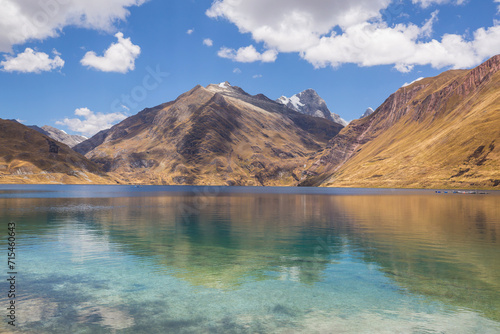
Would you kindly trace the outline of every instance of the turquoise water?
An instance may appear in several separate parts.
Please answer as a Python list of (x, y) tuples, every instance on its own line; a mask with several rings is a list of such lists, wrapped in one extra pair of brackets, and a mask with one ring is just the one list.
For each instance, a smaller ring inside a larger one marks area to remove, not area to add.
[[(1, 230), (0, 245), (4, 252), (0, 275), (7, 277), (7, 222), (16, 222), (16, 291), (16, 328), (11, 328), (3, 315), (0, 332), (25, 333), (500, 333), (500, 196), (497, 192), (486, 195), (435, 194), (431, 191), (407, 191), (344, 189), (268, 188), (74, 186), (0, 186)], [(8, 283), (3, 278), (0, 285), (0, 305), (7, 305)]]

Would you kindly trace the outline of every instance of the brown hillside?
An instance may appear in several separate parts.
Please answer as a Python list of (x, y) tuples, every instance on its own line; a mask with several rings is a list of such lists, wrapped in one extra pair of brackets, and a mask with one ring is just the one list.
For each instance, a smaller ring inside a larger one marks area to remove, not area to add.
[(330, 121), (298, 113), (261, 95), (251, 96), (239, 88), (224, 84), (205, 87), (197, 86), (174, 101), (142, 112), (99, 134), (74, 148), (108, 171), (119, 174), (126, 182), (148, 184), (249, 185), (296, 185), (299, 181), (307, 160), (312, 154), (319, 150), (342, 129), (341, 125)]
[(392, 95), (370, 116), (353, 122), (328, 143), (327, 148), (316, 157), (308, 170), (308, 178), (301, 185), (314, 185), (352, 187), (459, 188), (500, 188), (500, 56), (496, 56), (474, 69), (448, 71), (434, 78), (428, 78), (402, 88)]
[(0, 183), (58, 183), (73, 184), (96, 183), (108, 183), (112, 182), (100, 169), (97, 165), (72, 150), (64, 144), (55, 141), (47, 136), (14, 121), (0, 119)]

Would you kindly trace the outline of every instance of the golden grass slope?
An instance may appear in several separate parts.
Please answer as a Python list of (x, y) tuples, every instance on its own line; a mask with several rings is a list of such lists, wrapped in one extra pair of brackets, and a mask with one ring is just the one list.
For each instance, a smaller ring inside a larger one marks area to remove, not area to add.
[(39, 184), (62, 183), (67, 184), (116, 183), (108, 177), (100, 170), (98, 166), (72, 150), (67, 146), (23, 125), (13, 121), (0, 119), (0, 184)]
[(500, 56), (496, 56), (473, 70), (448, 71), (434, 78), (428, 78), (400, 89), (387, 100), (369, 117), (353, 122), (328, 144), (327, 148), (315, 161), (308, 172), (310, 176), (304, 184), (313, 184), (332, 187), (387, 187), (420, 188), (467, 188), (500, 189)]

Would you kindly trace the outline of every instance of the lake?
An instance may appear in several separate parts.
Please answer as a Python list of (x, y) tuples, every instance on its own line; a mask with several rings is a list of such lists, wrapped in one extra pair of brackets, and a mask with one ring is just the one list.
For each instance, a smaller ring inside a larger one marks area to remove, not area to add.
[[(0, 332), (7, 333), (397, 333), (500, 333), (500, 194), (496, 191), (486, 195), (445, 194), (422, 190), (324, 189), (302, 188), (154, 187), (112, 186), (2, 186), (0, 190), (1, 225), (0, 243), (3, 260), (0, 265), (0, 307), (3, 311)], [(8, 324), (9, 290), (7, 259), (9, 223), (15, 223), (15, 328)]]

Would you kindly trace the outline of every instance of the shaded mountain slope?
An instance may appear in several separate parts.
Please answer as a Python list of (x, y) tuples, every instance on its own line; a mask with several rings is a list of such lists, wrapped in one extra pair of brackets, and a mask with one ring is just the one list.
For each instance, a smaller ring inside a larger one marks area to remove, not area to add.
[(69, 147), (17, 122), (0, 119), (0, 183), (66, 183), (70, 184), (93, 183), (112, 183), (112, 180), (105, 176), (98, 166), (81, 155), (73, 151)]
[(167, 184), (248, 185), (294, 185), (299, 182), (303, 168), (308, 158), (322, 147), (343, 128), (339, 124), (299, 113), (269, 99), (263, 95), (251, 96), (239, 88), (225, 83), (218, 85), (198, 86), (180, 96), (174, 101), (144, 111), (130, 118), (76, 146), (75, 150), (84, 154), (107, 171), (118, 174), (130, 183)]
[(489, 188), (500, 188), (500, 56), (496, 56), (474, 69), (448, 71), (434, 78), (423, 79), (394, 93), (370, 116), (354, 121), (329, 142), (326, 149), (317, 155), (307, 172), (308, 178), (301, 185), (345, 186), (354, 187), (406, 187)]

